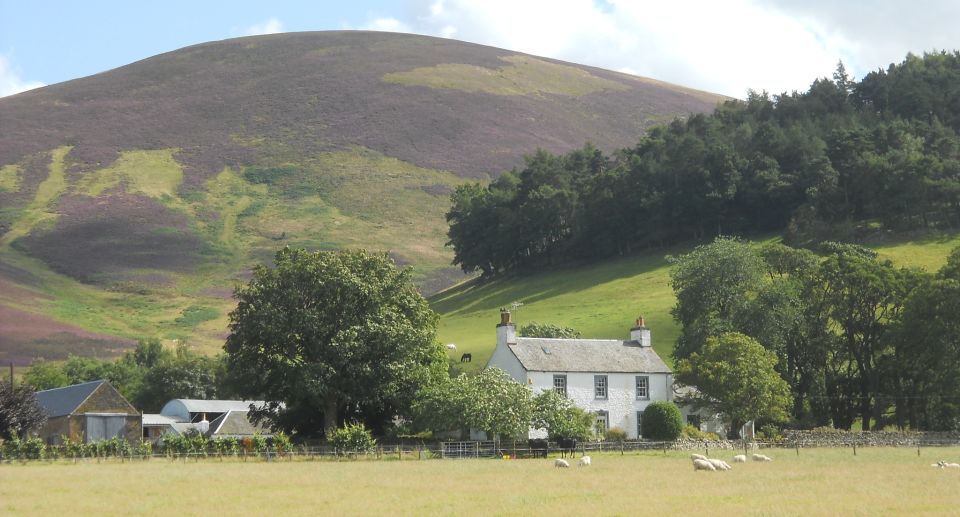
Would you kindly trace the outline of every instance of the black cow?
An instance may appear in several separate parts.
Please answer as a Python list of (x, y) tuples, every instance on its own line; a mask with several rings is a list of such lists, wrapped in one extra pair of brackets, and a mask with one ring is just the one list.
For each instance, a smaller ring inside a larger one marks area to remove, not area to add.
[(463, 353), (461, 357), (461, 363), (467, 362), (471, 362), (472, 360), (472, 354), (470, 353)]

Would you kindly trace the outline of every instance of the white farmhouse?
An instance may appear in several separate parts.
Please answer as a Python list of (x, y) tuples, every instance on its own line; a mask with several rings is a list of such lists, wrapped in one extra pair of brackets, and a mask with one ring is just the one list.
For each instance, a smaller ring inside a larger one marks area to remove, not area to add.
[[(535, 394), (552, 388), (570, 399), (578, 406), (596, 414), (597, 426), (603, 429), (617, 427), (624, 430), (631, 439), (641, 437), (640, 424), (643, 411), (651, 401), (672, 400), (674, 394), (672, 371), (651, 347), (651, 335), (642, 318), (638, 318), (628, 340), (590, 339), (554, 339), (518, 337), (509, 311), (501, 310), (501, 322), (497, 327), (497, 346), (487, 366), (500, 368), (520, 383), (529, 385)], [(529, 438), (544, 438), (545, 434), (543, 430), (531, 430)]]

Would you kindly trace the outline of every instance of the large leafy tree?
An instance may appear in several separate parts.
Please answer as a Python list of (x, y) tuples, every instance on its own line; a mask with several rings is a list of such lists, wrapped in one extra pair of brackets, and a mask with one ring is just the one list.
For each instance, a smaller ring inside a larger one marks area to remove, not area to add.
[(761, 288), (765, 269), (761, 255), (746, 242), (730, 238), (718, 238), (710, 244), (700, 246), (687, 254), (672, 259), (671, 283), (677, 297), (677, 303), (671, 313), (682, 326), (682, 332), (674, 350), (674, 357), (681, 360), (702, 349), (708, 337), (734, 329), (738, 313), (744, 309), (751, 295)]
[(679, 361), (675, 372), (677, 381), (681, 384), (696, 387), (698, 391), (690, 396), (690, 401), (697, 407), (707, 407), (730, 418), (732, 424), (731, 431), (736, 433), (746, 421), (761, 419), (776, 421), (786, 421), (791, 401), (789, 386), (776, 371), (777, 357), (775, 353), (766, 349), (751, 337), (737, 333), (727, 333), (708, 339), (702, 351), (693, 353), (690, 357)]
[(29, 431), (41, 427), (46, 420), (46, 416), (36, 399), (33, 389), (27, 385), (22, 385), (18, 387), (14, 387), (7, 383), (0, 380), (0, 438), (8, 439), (22, 436)]
[(580, 337), (580, 332), (573, 328), (554, 324), (546, 323), (531, 322), (522, 326), (519, 330), (519, 335), (524, 337), (545, 338), (559, 338), (574, 339)]
[(239, 396), (270, 401), (254, 415), (267, 418), (275, 424), (303, 434), (317, 434), (316, 424), (322, 419), (323, 430), (336, 428), (347, 407), (379, 408), (378, 414), (405, 414), (417, 390), (444, 376), (445, 356), (435, 337), (438, 318), (411, 282), (409, 269), (398, 269), (386, 254), (361, 251), (311, 252), (301, 249), (284, 248), (276, 254), (273, 269), (261, 264), (254, 268), (251, 281), (234, 292), (239, 306), (230, 314), (230, 332), (225, 345), (229, 370), (236, 377)]
[(573, 404), (571, 400), (550, 389), (540, 393), (533, 398), (533, 414), (532, 427), (545, 430), (551, 440), (587, 440), (592, 437), (595, 420), (594, 415)]

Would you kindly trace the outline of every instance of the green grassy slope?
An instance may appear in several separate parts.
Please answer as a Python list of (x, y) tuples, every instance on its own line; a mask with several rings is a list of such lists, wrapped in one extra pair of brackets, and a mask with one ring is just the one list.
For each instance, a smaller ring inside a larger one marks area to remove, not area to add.
[(712, 110), (723, 97), (609, 71), (454, 40), (404, 34), (340, 31), (271, 35), (212, 42), (156, 56), (100, 74), (0, 99), (0, 361), (28, 362), (33, 357), (58, 358), (70, 352), (112, 354), (138, 338), (184, 339), (204, 352), (221, 348), (234, 285), (247, 279), (251, 265), (268, 261), (285, 244), (313, 249), (362, 248), (388, 251), (399, 264), (414, 266), (415, 279), (425, 292), (434, 292), (465, 278), (450, 262), (452, 253), (444, 247), (449, 193), (464, 181), (486, 180), (523, 163), (523, 156), (539, 148), (564, 153), (589, 141), (606, 150), (633, 145), (646, 128), (677, 117)]
[[(651, 330), (654, 349), (669, 363), (673, 345), (680, 330), (669, 313), (676, 301), (669, 283), (669, 266), (664, 256), (685, 253), (686, 249), (663, 250), (589, 266), (557, 270), (521, 278), (502, 279), (487, 283), (467, 282), (437, 294), (430, 298), (432, 307), (441, 314), (439, 337), (443, 343), (455, 343), (458, 349), (449, 356), (456, 360), (462, 353), (470, 352), (474, 361), (465, 367), (469, 369), (483, 368), (495, 348), (495, 327), (499, 320), (499, 307), (509, 308), (514, 301), (523, 305), (512, 313), (518, 326), (534, 321), (575, 327), (586, 338), (626, 339), (637, 315), (642, 314)], [(899, 265), (935, 271), (941, 267), (950, 251), (960, 245), (960, 234), (950, 236), (892, 243), (874, 246), (881, 256), (892, 260)]]

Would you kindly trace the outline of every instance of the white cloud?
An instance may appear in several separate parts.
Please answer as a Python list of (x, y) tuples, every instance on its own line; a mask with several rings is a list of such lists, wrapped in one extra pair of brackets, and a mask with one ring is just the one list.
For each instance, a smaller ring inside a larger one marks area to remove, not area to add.
[(284, 32), (284, 28), (282, 23), (278, 18), (272, 17), (260, 23), (255, 24), (243, 30), (243, 35), (248, 36), (274, 34)]
[(376, 18), (364, 26), (363, 29), (368, 30), (388, 32), (404, 32), (408, 33), (415, 32), (409, 25), (394, 18)]
[(40, 87), (45, 86), (45, 83), (34, 81), (24, 81), (7, 56), (0, 54), (0, 97), (12, 95), (25, 91)]
[[(938, 38), (926, 37), (923, 30), (908, 31), (895, 29), (914, 17), (912, 28), (931, 15), (912, 14), (914, 10), (930, 10), (922, 8), (875, 9), (857, 2), (857, 11), (869, 12), (865, 21), (847, 24), (852, 6), (823, 0), (744, 0), (673, 0), (668, 2), (651, 0), (407, 0), (401, 16), (376, 20), (368, 28), (443, 36), (615, 70), (626, 70), (653, 78), (743, 98), (749, 88), (774, 93), (807, 89), (814, 78), (831, 76), (838, 60), (844, 60), (848, 69), (859, 74), (902, 59), (908, 51), (921, 52), (937, 46), (946, 37), (953, 38), (953, 16), (943, 16), (936, 30)], [(894, 0), (871, 0), (880, 7), (895, 5)], [(881, 58), (877, 49), (885, 49)]]

